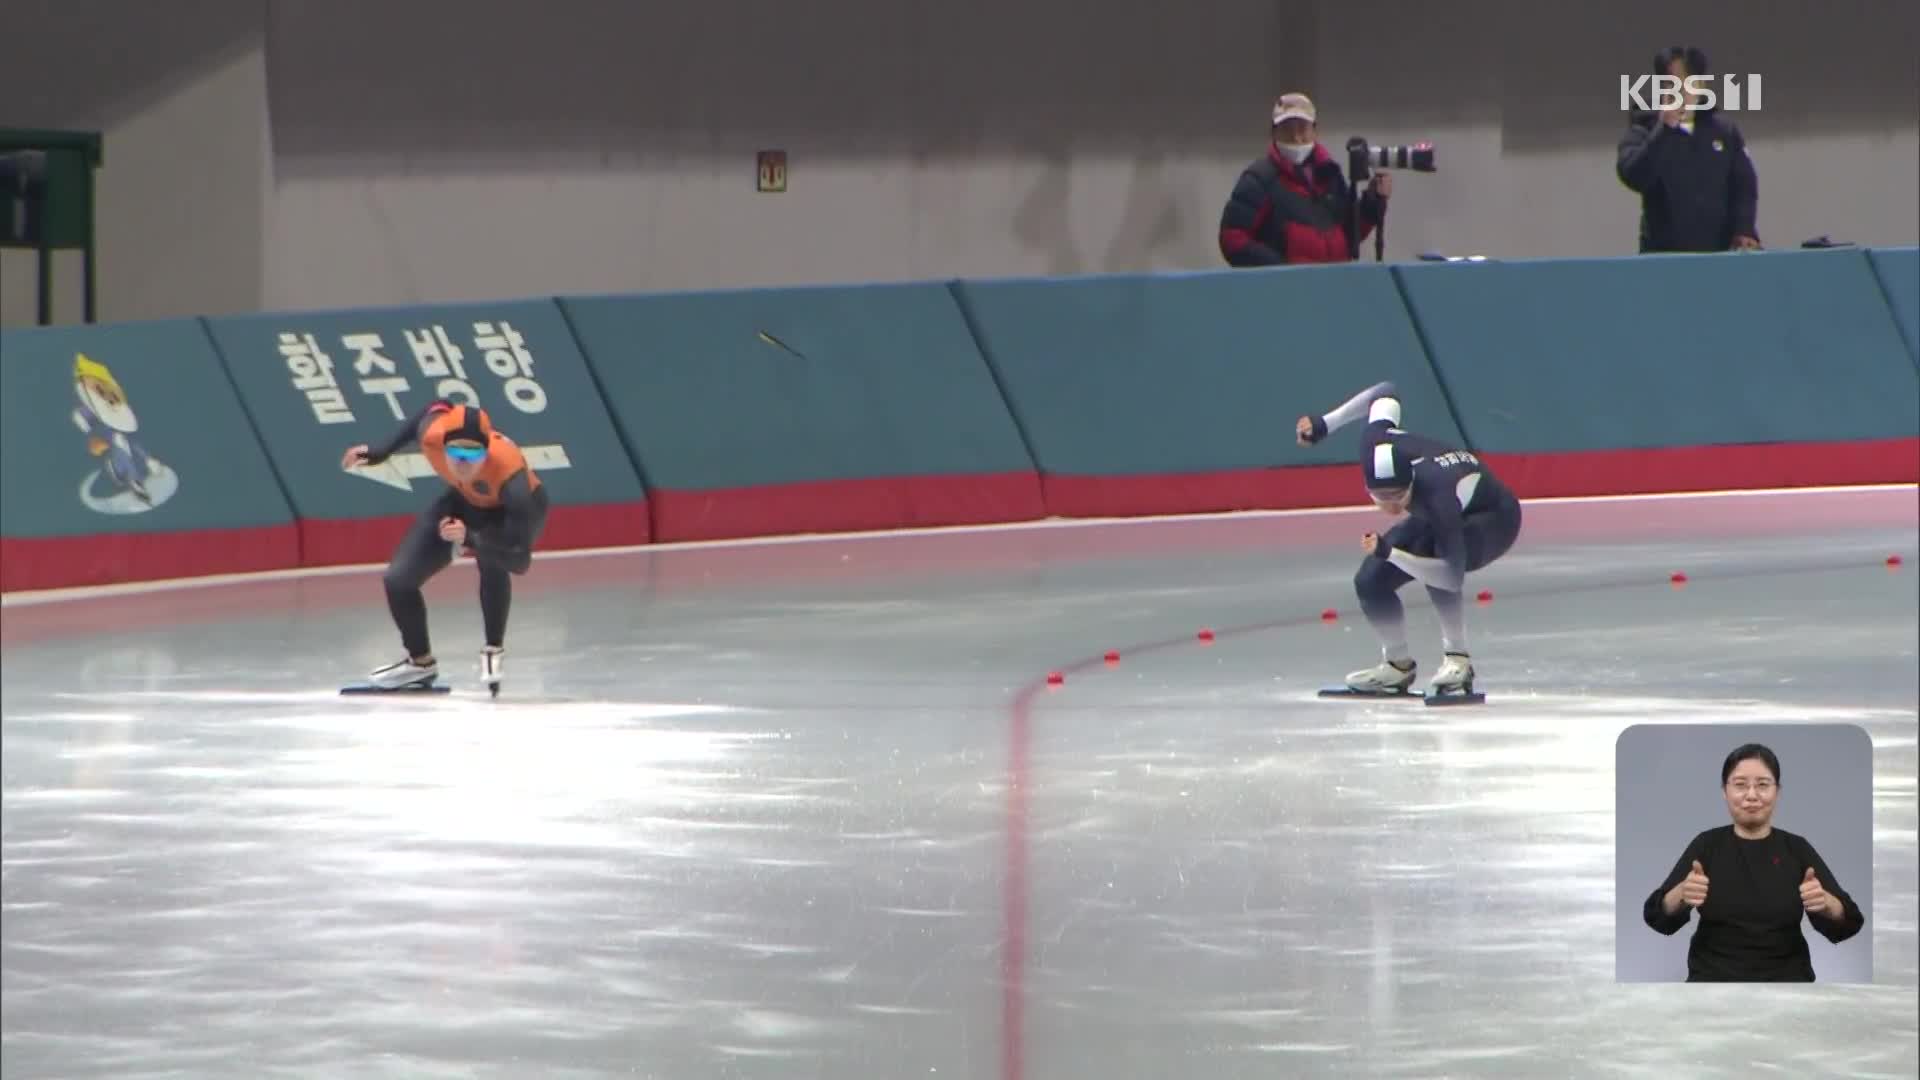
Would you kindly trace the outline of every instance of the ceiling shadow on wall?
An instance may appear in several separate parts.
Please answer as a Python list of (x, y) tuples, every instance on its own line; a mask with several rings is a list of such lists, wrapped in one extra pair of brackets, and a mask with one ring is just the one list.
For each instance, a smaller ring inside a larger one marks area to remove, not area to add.
[(1021, 201), (1011, 218), (1012, 232), (1023, 250), (1040, 253), (1045, 259), (1044, 274), (1051, 276), (1073, 275), (1081, 272), (1084, 265), (1073, 239), (1070, 213), (1072, 156), (1064, 149), (1052, 147), (1035, 158), (1043, 163), (1041, 175)]
[(1173, 259), (1191, 248), (1191, 238), (1186, 232), (1188, 226), (1181, 212), (1179, 199), (1169, 184), (1165, 172), (1167, 153), (1156, 150), (1136, 158), (1131, 167), (1127, 192), (1119, 211), (1111, 223), (1112, 237), (1099, 268), (1108, 272), (1145, 271), (1159, 265), (1161, 255)]
[(505, 0), (409, 0), (405, 5), (356, 0), (273, 0), (267, 50), (275, 151), (282, 162), (331, 158), (400, 162), (410, 171), (521, 169), (530, 155), (585, 161), (741, 151), (782, 146), (837, 158), (892, 157), (956, 142), (1000, 145), (1070, 134), (1077, 146), (1134, 150), (1144, 130), (1229, 135), (1257, 123), (1275, 93), (1261, 35), (1269, 32), (1281, 0), (1218, 0), (1239, 32), (1223, 42), (1217, 25), (1150, 3), (1108, 5), (1094, 27), (1076, 7), (988, 0), (948, 8), (875, 0), (806, 6), (720, 0), (684, 5), (562, 0), (533, 5)]
[(0, 126), (110, 130), (214, 68), (263, 45), (265, 23), (265, 0), (198, 0), (159, 3), (124, 0), (5, 0), (5, 14), (0, 16)]

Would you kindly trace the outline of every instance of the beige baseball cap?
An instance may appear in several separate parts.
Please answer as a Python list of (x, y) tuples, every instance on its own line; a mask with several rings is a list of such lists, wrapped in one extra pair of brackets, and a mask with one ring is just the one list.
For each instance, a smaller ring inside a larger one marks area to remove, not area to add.
[(1316, 112), (1314, 104), (1307, 95), (1295, 92), (1283, 95), (1273, 106), (1272, 123), (1276, 127), (1284, 121), (1291, 119), (1300, 119), (1312, 123), (1316, 122)]

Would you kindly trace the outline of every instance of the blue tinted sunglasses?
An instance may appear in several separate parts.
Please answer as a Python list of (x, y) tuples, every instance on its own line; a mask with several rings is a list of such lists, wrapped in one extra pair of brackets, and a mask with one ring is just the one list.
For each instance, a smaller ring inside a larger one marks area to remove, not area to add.
[(487, 455), (487, 448), (480, 446), (448, 445), (443, 448), (447, 456), (452, 459), (463, 462), (471, 463), (483, 461)]

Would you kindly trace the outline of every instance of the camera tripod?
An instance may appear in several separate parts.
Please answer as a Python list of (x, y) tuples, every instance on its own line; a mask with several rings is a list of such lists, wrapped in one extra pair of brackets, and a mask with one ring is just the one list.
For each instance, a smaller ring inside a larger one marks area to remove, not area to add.
[[(1356, 137), (1349, 140), (1346, 147), (1349, 158), (1349, 198), (1347, 241), (1350, 260), (1357, 262), (1360, 258), (1361, 202), (1361, 184), (1372, 175), (1367, 159), (1369, 145), (1364, 138)], [(1380, 216), (1373, 238), (1375, 262), (1384, 262), (1384, 235), (1387, 204), (1383, 198), (1380, 207)]]

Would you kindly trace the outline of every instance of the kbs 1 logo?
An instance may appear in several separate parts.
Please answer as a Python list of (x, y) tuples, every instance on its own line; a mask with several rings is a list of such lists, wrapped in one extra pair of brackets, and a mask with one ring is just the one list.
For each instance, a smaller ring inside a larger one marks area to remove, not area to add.
[(1691, 75), (1684, 78), (1668, 75), (1643, 74), (1637, 77), (1620, 75), (1620, 107), (1622, 111), (1664, 112), (1682, 108), (1689, 96), (1699, 99), (1695, 107), (1698, 111), (1718, 108), (1724, 111), (1760, 111), (1762, 98), (1762, 78), (1759, 74), (1713, 76)]

